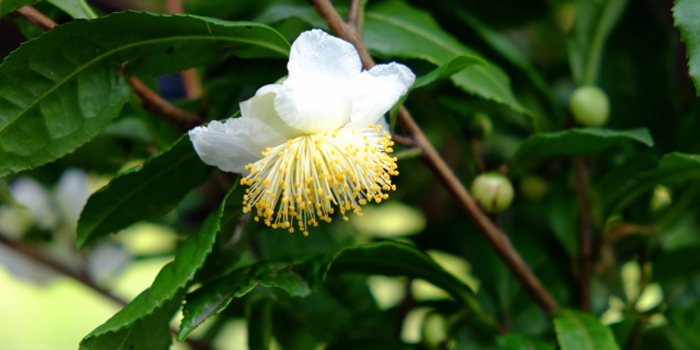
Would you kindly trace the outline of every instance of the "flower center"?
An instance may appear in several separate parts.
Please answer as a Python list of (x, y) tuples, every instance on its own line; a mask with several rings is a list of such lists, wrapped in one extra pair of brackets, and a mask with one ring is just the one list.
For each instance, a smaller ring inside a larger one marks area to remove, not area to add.
[(362, 215), (361, 206), (374, 199), (377, 203), (388, 198), (388, 191), (395, 190), (395, 185), (392, 185), (390, 175), (398, 175), (396, 159), (388, 156), (386, 152), (393, 152), (391, 137), (388, 132), (380, 133), (381, 126), (370, 125), (370, 129), (335, 131), (329, 134), (317, 134), (298, 137), (276, 147), (268, 148), (262, 152), (263, 158), (255, 163), (248, 164), (244, 169), (251, 173), (241, 180), (241, 184), (250, 186), (246, 191), (243, 202), (245, 212), (256, 210), (256, 222), (262, 218), (266, 225), (276, 228), (284, 228), (294, 233), (294, 221), (297, 221), (299, 229), (306, 235), (308, 225), (318, 226), (318, 220), (330, 221), (336, 205), (344, 219), (348, 221), (347, 212), (352, 210), (356, 215)]

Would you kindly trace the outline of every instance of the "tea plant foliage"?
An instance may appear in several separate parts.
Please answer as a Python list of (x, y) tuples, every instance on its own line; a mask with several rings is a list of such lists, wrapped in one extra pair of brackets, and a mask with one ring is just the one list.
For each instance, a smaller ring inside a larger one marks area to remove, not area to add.
[[(182, 1), (185, 14), (167, 14), (166, 1), (150, 0), (129, 9), (120, 1), (49, 0), (45, 1), (0, 0), (0, 55), (0, 219), (0, 248), (13, 249), (115, 300), (110, 290), (119, 272), (101, 279), (89, 274), (91, 261), (105, 244), (125, 254), (128, 264), (164, 257), (170, 258), (146, 289), (74, 345), (81, 349), (167, 349), (174, 345), (211, 350), (233, 334), (231, 324), (243, 322), (249, 349), (451, 349), (552, 350), (691, 349), (700, 347), (700, 139), (700, 3), (695, 0), (664, 2), (641, 0), (507, 1), (339, 0), (329, 5), (345, 20), (353, 8), (358, 22), (348, 24), (377, 63), (400, 62), (417, 75), (414, 83), (386, 115), (389, 132), (398, 135), (386, 149), (399, 168), (389, 200), (379, 196), (356, 216), (348, 205), (331, 212), (332, 223), (308, 221), (308, 237), (274, 220), (302, 207), (265, 216), (256, 192), (248, 188), (252, 166), (238, 176), (204, 164), (186, 131), (172, 118), (173, 110), (211, 127), (230, 118), (246, 118), (246, 102), (264, 85), (286, 82), (292, 41), (314, 27), (330, 33), (330, 16), (306, 1)], [(480, 173), (498, 173), (515, 188), (515, 198), (502, 212), (485, 215), (466, 191)], [(609, 118), (600, 128), (580, 125), (572, 115), (568, 99), (581, 86), (597, 86), (610, 101)], [(170, 233), (170, 242), (149, 242), (156, 254), (131, 253), (134, 232), (147, 243), (150, 236), (136, 229), (146, 222)], [(32, 6), (58, 25), (42, 33), (29, 23), (25, 6)], [(61, 186), (64, 173), (79, 169), (85, 181), (67, 190)], [(16, 260), (0, 255), (0, 266), (15, 275)], [(77, 206), (66, 202), (88, 186), (90, 195)], [(345, 181), (320, 171), (305, 181)], [(402, 108), (407, 110), (422, 133), (417, 137)], [(283, 190), (294, 185), (271, 175)], [(21, 187), (33, 186), (35, 198), (21, 191)], [(48, 245), (69, 253), (50, 255)], [(321, 96), (311, 96), (316, 104), (330, 103)]]

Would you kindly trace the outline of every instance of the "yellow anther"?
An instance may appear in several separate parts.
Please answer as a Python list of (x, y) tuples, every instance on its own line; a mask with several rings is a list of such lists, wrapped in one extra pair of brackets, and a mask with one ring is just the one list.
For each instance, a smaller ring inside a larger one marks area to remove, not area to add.
[[(395, 157), (389, 157), (386, 153), (392, 146), (388, 132), (384, 132), (385, 137), (370, 136), (367, 132), (353, 130), (345, 131), (334, 130), (324, 135), (320, 134), (300, 137), (288, 140), (283, 144), (265, 148), (259, 161), (244, 166), (251, 173), (239, 183), (250, 186), (243, 199), (243, 212), (254, 210), (259, 214), (253, 217), (258, 223), (261, 219), (270, 227), (288, 229), (291, 233), (296, 225), (306, 236), (308, 227), (316, 227), (320, 221), (332, 222), (331, 216), (336, 209), (341, 213), (344, 221), (349, 221), (347, 213), (352, 211), (356, 215), (363, 215), (360, 207), (373, 200), (379, 202), (388, 198), (386, 191), (395, 190), (396, 186), (391, 183), (390, 176), (398, 173)], [(379, 134), (383, 131), (381, 125), (371, 125), (367, 130)]]

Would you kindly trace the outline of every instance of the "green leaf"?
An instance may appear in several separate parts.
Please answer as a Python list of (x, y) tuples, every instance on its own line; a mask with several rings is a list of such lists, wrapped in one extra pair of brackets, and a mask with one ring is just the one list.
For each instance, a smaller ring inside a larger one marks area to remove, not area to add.
[[(190, 236), (177, 253), (174, 261), (164, 266), (158, 274), (150, 288), (144, 291), (120, 311), (103, 324), (95, 329), (83, 339), (83, 343), (90, 343), (98, 341), (93, 339), (117, 332), (133, 325), (138, 321), (150, 315), (158, 308), (172, 300), (175, 300), (175, 296), (192, 280), (196, 273), (203, 265), (207, 256), (211, 251), (218, 232), (219, 232), (226, 201), (226, 197), (220, 207), (208, 216), (197, 234)], [(233, 192), (234, 187), (228, 192), (227, 197)]]
[[(469, 67), (476, 65), (486, 65), (485, 61), (478, 57), (467, 55), (460, 55), (453, 58), (447, 63), (437, 68), (425, 75), (417, 78), (413, 85), (410, 87), (409, 91), (418, 88), (428, 85), (439, 79), (447, 78)], [(399, 108), (404, 103), (408, 96), (408, 94), (404, 94), (401, 98), (392, 108), (389, 114), (389, 120), (392, 132), (394, 129), (396, 120), (396, 116)]]
[(0, 0), (0, 16), (10, 12), (18, 9), (25, 6), (29, 6), (41, 0)]
[(687, 246), (669, 252), (665, 252), (654, 262), (652, 279), (665, 286), (671, 282), (677, 281), (685, 279), (694, 274), (700, 272), (700, 246)]
[(575, 82), (582, 85), (596, 83), (598, 71), (603, 49), (608, 37), (621, 17), (629, 0), (605, 0), (601, 1), (577, 0), (575, 3), (576, 15), (570, 35), (567, 41), (567, 46), (570, 64)]
[(499, 348), (503, 350), (554, 350), (554, 346), (550, 345), (538, 340), (532, 340), (525, 337), (519, 334), (515, 333), (508, 333), (510, 334), (501, 335), (496, 338), (497, 343)]
[(448, 292), (457, 300), (463, 302), (487, 322), (492, 323), (491, 317), (484, 315), (473, 291), (464, 283), (445, 270), (431, 258), (419, 250), (406, 244), (393, 242), (382, 242), (348, 247), (340, 251), (332, 260), (329, 267), (329, 273), (358, 272), (391, 276), (405, 276), (423, 279)]
[(184, 316), (177, 339), (181, 341), (187, 337), (190, 332), (207, 319), (221, 312), (232, 300), (248, 293), (257, 285), (282, 288), (291, 296), (303, 297), (309, 295), (314, 288), (324, 280), (327, 273), (335, 274), (349, 272), (358, 272), (396, 276), (406, 276), (423, 279), (451, 293), (456, 299), (465, 303), (485, 322), (494, 324), (493, 320), (481, 310), (475, 295), (469, 287), (441, 267), (428, 256), (415, 248), (404, 244), (392, 242), (384, 242), (344, 248), (331, 259), (328, 255), (322, 254), (310, 259), (283, 259), (261, 263), (245, 268), (239, 269), (206, 285), (187, 296), (187, 302), (183, 310)]
[[(255, 22), (274, 24), (290, 18), (297, 18), (302, 20), (314, 27), (328, 31), (328, 26), (312, 7), (305, 4), (281, 3), (276, 3), (269, 7), (259, 16), (255, 20)], [(338, 12), (343, 16), (343, 9), (337, 8)]]
[(187, 135), (184, 135), (169, 148), (152, 157), (142, 166), (137, 166), (117, 176), (107, 185), (92, 195), (86, 204), (79, 219), (77, 231), (77, 243), (79, 250), (99, 238), (118, 231), (136, 222), (164, 215), (174, 208), (188, 193), (208, 179), (210, 175), (209, 168), (198, 157)]
[(696, 302), (694, 305), (672, 309), (668, 312), (669, 320), (675, 331), (696, 348), (700, 348), (700, 303)]
[(259, 263), (253, 266), (239, 269), (210, 283), (188, 295), (183, 311), (184, 316), (177, 337), (179, 341), (184, 340), (193, 330), (207, 319), (212, 317), (224, 310), (234, 298), (238, 298), (250, 292), (255, 286), (274, 287), (283, 289), (291, 296), (305, 296), (310, 294), (313, 287), (319, 283), (325, 270), (325, 258), (320, 257), (298, 261), (283, 260)]
[(635, 141), (650, 147), (654, 144), (650, 134), (646, 128), (623, 131), (595, 128), (584, 128), (548, 133), (541, 133), (531, 136), (522, 143), (511, 160), (511, 168), (516, 169), (525, 163), (539, 161), (549, 157), (563, 155), (577, 155), (597, 153), (624, 142)]
[(602, 325), (598, 319), (589, 314), (573, 310), (562, 309), (558, 310), (553, 313), (553, 321), (559, 344), (562, 350), (620, 350), (609, 328)]
[(459, 9), (456, 15), (470, 26), (490, 47), (506, 59), (512, 64), (522, 70), (546, 100), (553, 113), (558, 117), (561, 113), (561, 109), (552, 92), (548, 84), (542, 76), (515, 44), (514, 44), (504, 35), (489, 27), (467, 11)]
[(110, 15), (93, 20), (76, 20), (60, 26), (25, 44), (8, 56), (0, 66), (0, 176), (34, 167), (56, 160), (94, 137), (118, 115), (131, 92), (126, 78), (131, 75), (157, 76), (211, 63), (233, 55), (245, 58), (274, 57), (287, 58), (289, 43), (273, 29), (263, 25), (246, 22), (231, 22), (188, 15), (164, 15), (130, 11)]
[(657, 168), (653, 172), (641, 175), (628, 181), (620, 186), (615, 192), (607, 196), (607, 200), (603, 207), (607, 208), (606, 213), (611, 214), (618, 213), (634, 200), (645, 193), (652, 190), (658, 184), (663, 184), (672, 187), (694, 179), (700, 179), (700, 155), (693, 155), (674, 152), (664, 155), (661, 159)]
[(700, 96), (700, 21), (697, 20), (700, 18), (700, 2), (693, 0), (677, 0), (672, 8), (675, 26), (679, 29), (681, 36), (681, 40), (686, 44), (686, 56), (688, 59), (689, 74), (693, 81), (695, 86), (697, 96)]
[(228, 306), (232, 299), (240, 297), (251, 291), (255, 286), (255, 281), (246, 274), (237, 271), (187, 295), (185, 304), (183, 310), (183, 317), (177, 337), (178, 341), (183, 341), (195, 328), (208, 319), (216, 315), (222, 311)]
[(269, 350), (272, 337), (272, 301), (269, 299), (262, 299), (260, 300), (256, 300), (248, 305), (247, 314), (248, 336), (248, 348), (251, 350)]
[[(371, 53), (386, 59), (393, 58), (416, 58), (426, 60), (437, 65), (445, 65), (456, 56), (465, 55), (480, 57), (478, 53), (464, 45), (440, 27), (432, 16), (428, 13), (413, 7), (400, 0), (390, 0), (369, 8), (365, 12), (364, 28), (362, 34), (365, 45)], [(492, 62), (486, 61), (487, 65), (474, 65), (452, 76), (452, 81), (466, 92), (507, 105), (518, 112), (529, 113), (516, 99), (511, 88), (509, 79), (505, 72)]]
[(430, 84), (439, 79), (447, 78), (465, 69), (476, 65), (487, 66), (486, 62), (482, 59), (478, 57), (464, 54), (454, 57), (450, 61), (427, 74), (418, 78), (410, 89), (411, 90)]
[(224, 204), (224, 213), (221, 225), (221, 229), (211, 253), (207, 258), (205, 264), (195, 277), (194, 282), (199, 283), (206, 283), (229, 273), (236, 269), (236, 265), (248, 247), (252, 238), (256, 237), (258, 228), (254, 225), (248, 225), (249, 216), (241, 216), (242, 210), (242, 199), (246, 189), (244, 186), (238, 186), (228, 197)]
[(180, 295), (173, 298), (144, 318), (138, 320), (126, 328), (97, 337), (90, 338), (82, 341), (79, 348), (81, 350), (162, 350), (169, 349), (172, 342), (172, 336), (170, 332), (169, 321), (180, 307), (182, 300), (182, 291)]
[(68, 14), (75, 19), (89, 19), (96, 18), (97, 16), (90, 6), (86, 2), (85, 0), (47, 0), (52, 4)]

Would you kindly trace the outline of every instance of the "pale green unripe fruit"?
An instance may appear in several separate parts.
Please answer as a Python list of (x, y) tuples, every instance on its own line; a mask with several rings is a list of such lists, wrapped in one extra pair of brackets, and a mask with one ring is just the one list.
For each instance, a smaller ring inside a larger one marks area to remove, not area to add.
[(440, 349), (442, 344), (448, 341), (448, 325), (444, 316), (438, 313), (429, 313), (424, 320), (422, 330), (422, 342), (425, 347), (429, 349)]
[(572, 95), (569, 102), (571, 111), (575, 120), (579, 123), (586, 126), (600, 126), (606, 123), (608, 119), (610, 110), (610, 106), (608, 98), (604, 91), (597, 87), (592, 85), (578, 87)]
[(471, 191), (474, 198), (485, 211), (491, 213), (495, 213), (500, 212), (507, 208), (512, 202), (514, 195), (514, 191), (512, 185), (508, 179), (499, 173), (485, 173), (476, 177), (471, 187)]

